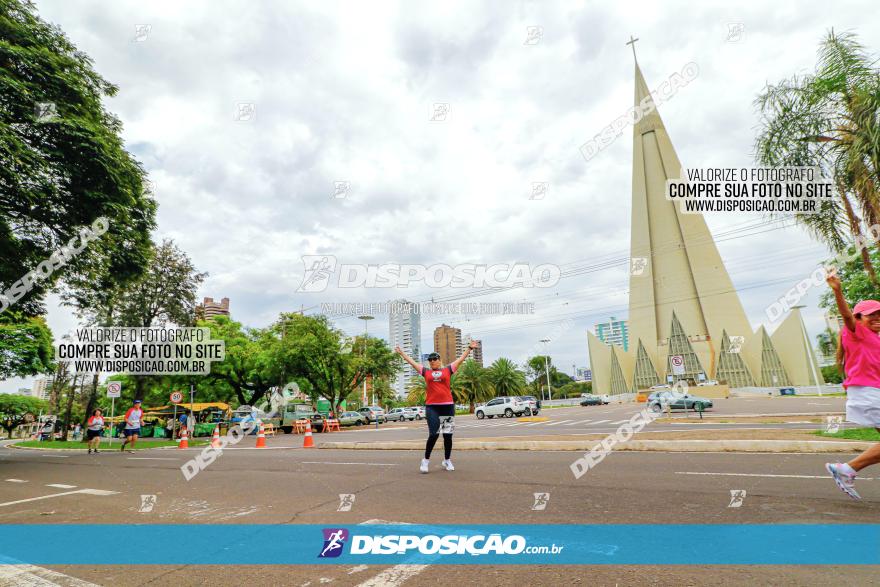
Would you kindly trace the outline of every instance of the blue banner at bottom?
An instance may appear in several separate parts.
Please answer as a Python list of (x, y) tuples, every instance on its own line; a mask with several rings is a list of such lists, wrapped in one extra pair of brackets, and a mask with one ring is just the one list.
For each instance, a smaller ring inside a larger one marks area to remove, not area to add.
[(0, 564), (97, 564), (120, 565), (155, 564), (412, 564), (525, 565), (536, 564), (595, 565), (599, 564), (656, 565), (880, 565), (880, 525), (831, 524), (827, 525), (694, 525), (383, 525), (115, 525), (0, 525)]

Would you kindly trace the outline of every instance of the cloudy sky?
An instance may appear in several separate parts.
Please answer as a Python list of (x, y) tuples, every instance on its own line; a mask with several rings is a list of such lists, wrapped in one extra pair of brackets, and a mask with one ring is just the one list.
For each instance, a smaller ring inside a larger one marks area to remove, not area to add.
[[(434, 327), (446, 321), (483, 340), (487, 361), (505, 355), (519, 361), (534, 353), (537, 340), (550, 337), (553, 360), (564, 370), (588, 365), (586, 331), (610, 316), (626, 316), (632, 147), (631, 130), (588, 162), (577, 149), (632, 105), (633, 57), (625, 42), (635, 34), (638, 59), (652, 89), (691, 61), (699, 65), (700, 76), (659, 108), (682, 163), (688, 167), (750, 166), (757, 118), (752, 101), (766, 83), (813, 70), (818, 43), (829, 28), (856, 31), (867, 44), (880, 38), (880, 15), (860, 2), (741, 2), (713, 7), (703, 2), (368, 2), (88, 1), (36, 1), (41, 17), (58, 25), (120, 91), (106, 106), (122, 118), (127, 146), (149, 171), (159, 203), (157, 239), (173, 238), (209, 276), (201, 295), (230, 298), (233, 317), (251, 326), (267, 325), (283, 310), (320, 311), (320, 303), (442, 298), (465, 291), (414, 286), (407, 289), (337, 289), (300, 294), (304, 255), (333, 255), (340, 264), (420, 263), (552, 263), (577, 273), (548, 289), (519, 289), (461, 300), (534, 302), (534, 316), (432, 316), (422, 318), (422, 347), (430, 349)], [(813, 270), (826, 252), (800, 230), (763, 222), (761, 216), (715, 216), (707, 219), (726, 263), (753, 325), (767, 321), (763, 308)], [(75, 325), (69, 313), (52, 303), (48, 319), (57, 335)], [(823, 328), (814, 290), (805, 313), (811, 337)], [(339, 317), (336, 324), (353, 334), (363, 329), (356, 317)], [(388, 336), (387, 317), (371, 322), (371, 333)], [(530, 199), (535, 181), (548, 185), (544, 199)], [(344, 197), (334, 197), (337, 182), (348, 182)], [(742, 35), (730, 35), (731, 24), (741, 24)]]

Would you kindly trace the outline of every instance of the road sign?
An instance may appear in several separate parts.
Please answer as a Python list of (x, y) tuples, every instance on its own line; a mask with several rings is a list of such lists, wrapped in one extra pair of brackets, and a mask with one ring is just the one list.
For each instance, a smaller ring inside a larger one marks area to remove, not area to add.
[(107, 383), (107, 398), (117, 398), (121, 396), (121, 391), (122, 383), (117, 381), (113, 381)]
[(684, 358), (680, 355), (672, 355), (670, 359), (673, 375), (681, 375), (685, 374)]
[(183, 399), (183, 394), (179, 391), (175, 391), (170, 394), (170, 401), (175, 404), (177, 404), (181, 403)]

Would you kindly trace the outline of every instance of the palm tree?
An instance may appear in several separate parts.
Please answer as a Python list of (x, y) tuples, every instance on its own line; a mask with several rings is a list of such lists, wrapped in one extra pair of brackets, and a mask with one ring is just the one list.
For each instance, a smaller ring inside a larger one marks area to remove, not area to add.
[(494, 390), (488, 375), (488, 371), (471, 359), (461, 364), (452, 381), (452, 390), (456, 403), (465, 403), (469, 405), (469, 412), (474, 414), (476, 402), (486, 401), (494, 396)]
[[(761, 113), (761, 129), (756, 141), (756, 159), (760, 164), (773, 167), (788, 166), (815, 166), (832, 179), (839, 199), (822, 202), (819, 214), (800, 214), (795, 217), (812, 235), (837, 253), (843, 252), (853, 240), (863, 237), (863, 221), (869, 226), (880, 224), (880, 75), (873, 61), (852, 33), (835, 34), (833, 29), (820, 45), (816, 74), (798, 76), (767, 87), (755, 102)], [(867, 246), (861, 248), (862, 263), (872, 282), (878, 284)]]
[(411, 380), (408, 390), (407, 403), (412, 406), (421, 406), (425, 404), (426, 398), (426, 383), (424, 377), (416, 377)]
[(523, 372), (516, 369), (516, 365), (511, 360), (502, 357), (496, 360), (488, 369), (488, 376), (490, 381), (494, 388), (496, 394), (504, 396), (509, 395), (513, 396), (522, 394), (526, 388), (526, 378)]

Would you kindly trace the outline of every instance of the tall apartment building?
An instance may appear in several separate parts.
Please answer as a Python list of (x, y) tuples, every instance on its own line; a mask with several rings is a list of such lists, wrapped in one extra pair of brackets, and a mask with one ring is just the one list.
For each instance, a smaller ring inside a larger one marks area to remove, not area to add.
[(826, 325), (832, 332), (839, 333), (844, 324), (843, 319), (837, 312), (825, 311), (824, 317)]
[[(416, 304), (403, 299), (393, 301), (393, 309), (389, 314), (389, 337), (391, 347), (400, 346), (408, 355), (416, 360), (421, 359), (421, 336), (420, 317)], [(398, 397), (406, 397), (411, 380), (419, 375), (409, 366), (406, 364), (391, 383)]]
[(626, 320), (617, 320), (614, 316), (607, 322), (595, 324), (595, 333), (597, 338), (606, 344), (619, 346), (623, 348), (624, 352), (628, 352), (629, 348), (629, 337), (628, 324)]
[(443, 365), (447, 365), (456, 359), (460, 355), (462, 348), (462, 337), (460, 329), (444, 324), (434, 329), (434, 351), (439, 354)]
[(32, 387), (30, 395), (39, 399), (48, 400), (49, 393), (51, 388), (54, 377), (42, 377), (35, 380)]
[(222, 298), (220, 302), (215, 302), (213, 298), (209, 297), (205, 297), (202, 304), (196, 305), (196, 315), (199, 320), (210, 320), (218, 316), (230, 316), (229, 305), (229, 298), (226, 297)]
[[(478, 346), (472, 351), (467, 360), (473, 360), (479, 364), (480, 366), (484, 366), (483, 359), (483, 352), (482, 341), (478, 341)], [(462, 352), (468, 347), (470, 343), (473, 339), (472, 335), (468, 334), (464, 339), (461, 346), (460, 352)]]

